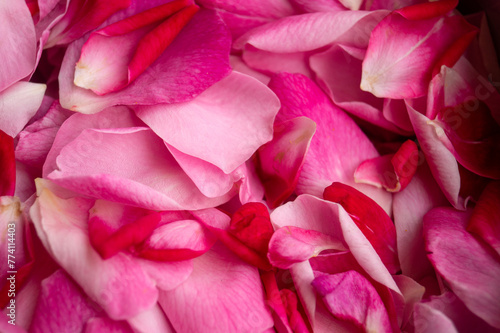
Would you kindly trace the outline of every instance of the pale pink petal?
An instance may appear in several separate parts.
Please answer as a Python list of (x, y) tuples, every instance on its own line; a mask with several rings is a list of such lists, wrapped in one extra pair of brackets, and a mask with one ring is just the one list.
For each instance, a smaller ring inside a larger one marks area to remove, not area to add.
[[(14, 83), (29, 75), (35, 67), (36, 47), (35, 33), (33, 21), (25, 1), (4, 2), (0, 3), (0, 29), (2, 32), (2, 45), (0, 48), (0, 57), (2, 60), (2, 69), (0, 73), (0, 92)], [(6, 111), (0, 110), (0, 114)], [(0, 123), (4, 122), (0, 117)]]
[(277, 94), (283, 106), (277, 116), (278, 122), (301, 116), (305, 116), (313, 120), (317, 125), (316, 132), (312, 140), (298, 181), (296, 190), (298, 194), (306, 193), (321, 197), (325, 188), (335, 181), (351, 185), (375, 200), (387, 212), (391, 212), (392, 196), (385, 191), (363, 184), (355, 184), (354, 179), (354, 172), (356, 168), (362, 161), (379, 156), (373, 145), (370, 141), (349, 116), (330, 102), (325, 94), (310, 80), (304, 76), (283, 73), (273, 77), (270, 83), (271, 89)]
[(457, 0), (443, 0), (410, 6), (394, 11), (381, 21), (372, 32), (366, 56), (363, 62), (363, 71), (361, 83), (361, 89), (370, 92), (378, 97), (395, 98), (413, 98), (423, 96), (427, 91), (428, 85), (436, 68), (440, 69), (444, 63), (451, 68), (464, 51), (474, 36), (477, 30), (461, 16), (448, 14), (457, 4)]
[(403, 315), (400, 327), (404, 329), (406, 326), (411, 324), (410, 321), (411, 321), (414, 310), (416, 304), (421, 301), (424, 294), (427, 289), (412, 279), (404, 275), (395, 275), (394, 279), (403, 295), (404, 299), (404, 308)]
[(315, 289), (321, 296), (327, 307), (332, 314), (338, 318), (350, 321), (361, 327), (367, 331), (388, 332), (392, 332), (392, 330), (388, 315), (383, 303), (376, 291), (369, 281), (356, 271), (348, 271), (348, 272), (331, 275), (324, 275), (316, 278), (312, 283)]
[(46, 89), (46, 85), (37, 83), (25, 82), (17, 82), (6, 89), (0, 92), (0, 129), (9, 135), (15, 137), (35, 114), (40, 106)]
[(84, 113), (96, 113), (107, 107), (115, 105), (154, 105), (160, 103), (178, 103), (191, 100), (210, 86), (230, 73), (229, 58), (230, 36), (222, 21), (213, 11), (200, 10), (172, 43), (153, 64), (128, 87), (118, 92), (110, 93), (104, 96), (98, 96), (91, 91), (77, 87), (73, 84), (74, 76), (74, 67), (79, 57), (85, 38), (76, 41), (69, 46), (64, 58), (59, 76), (61, 105), (68, 109)]
[(500, 297), (500, 281), (498, 277), (500, 273), (500, 260), (495, 252), (467, 232), (465, 228), (470, 216), (470, 212), (462, 212), (449, 208), (435, 208), (424, 217), (424, 232), (428, 256), (439, 274), (447, 281), (453, 291), (465, 304), (472, 312), (496, 328), (500, 328), (500, 305), (497, 301)]
[(321, 12), (332, 11), (345, 10), (346, 8), (337, 0), (319, 0), (315, 1), (301, 0), (291, 0), (291, 2), (295, 7), (300, 8), (304, 12)]
[(257, 80), (240, 73), (234, 72), (231, 75), (212, 86), (191, 102), (174, 104), (169, 104), (146, 107), (135, 107), (137, 115), (157, 133), (166, 142), (182, 152), (199, 158), (211, 163), (228, 173), (233, 171), (242, 164), (263, 144), (272, 139), (272, 126), (275, 116), (279, 109), (279, 102), (274, 94), (270, 90)]
[(275, 125), (273, 140), (260, 147), (258, 151), (258, 172), (264, 186), (265, 190), (266, 199), (271, 208), (277, 207), (293, 193), (297, 184), (302, 166), (303, 166), (308, 148), (316, 129), (316, 124), (308, 118), (304, 117), (298, 117)]
[(497, 182), (492, 182), (486, 187), (478, 201), (468, 225), (467, 230), (470, 232), (478, 235), (494, 249), (500, 254), (500, 212), (498, 209), (500, 206), (500, 182), (496, 181)]
[(270, 77), (255, 70), (249, 67), (243, 60), (240, 56), (232, 55), (230, 57), (231, 65), (232, 69), (233, 67), (233, 71), (236, 71), (253, 77), (257, 79), (263, 83), (267, 85), (269, 83)]
[(350, 216), (363, 235), (368, 239), (380, 258), (391, 274), (396, 274), (400, 269), (399, 261), (397, 251), (396, 231), (392, 220), (379, 205), (363, 194), (352, 187), (341, 183), (335, 182), (325, 189), (323, 196), (325, 200), (331, 201), (340, 204)]
[(439, 310), (435, 309), (428, 305), (424, 303), (420, 303), (415, 306), (414, 321), (415, 328), (415, 332), (420, 333), (428, 333), (441, 332), (458, 333), (458, 332), (452, 321), (444, 314)]
[(88, 211), (92, 206), (92, 201), (79, 198), (67, 199), (62, 199), (53, 194), (50, 190), (41, 188), (39, 196), (31, 209), (30, 213), (38, 233), (48, 251), (65, 270), (82, 288), (87, 295), (101, 306), (111, 318), (119, 320), (128, 318), (152, 307), (156, 302), (158, 295), (155, 282), (128, 256), (121, 253), (105, 261), (100, 258), (99, 254), (92, 249), (87, 234), (87, 225)]
[(52, 144), (61, 125), (71, 114), (73, 113), (60, 107), (59, 102), (55, 102), (44, 116), (44, 117), (26, 127), (19, 135), (19, 139), (16, 148), (16, 159), (21, 162), (29, 166), (37, 169), (41, 169), (45, 161), (46, 157), (52, 146)]
[(199, 258), (194, 259), (194, 271), (186, 281), (174, 290), (161, 292), (159, 302), (176, 331), (183, 332), (260, 332), (273, 326), (272, 317), (265, 305), (263, 289), (257, 269), (246, 264), (233, 255), (229, 250), (219, 244)]
[(249, 67), (265, 74), (270, 75), (282, 72), (299, 73), (311, 78), (315, 75), (311, 70), (308, 63), (309, 54), (306, 52), (280, 53), (276, 53), (269, 51), (260, 50), (252, 46), (247, 46), (244, 53), (242, 54), (242, 58)]
[(73, 141), (64, 147), (57, 158), (57, 169), (49, 174), (48, 178), (62, 186), (82, 194), (97, 198), (150, 209), (170, 210), (189, 209), (198, 209), (216, 206), (227, 201), (229, 196), (218, 197), (212, 199), (204, 196), (182, 170), (165, 147), (163, 141), (147, 128), (133, 128), (121, 130), (85, 130)]
[(277, 230), (273, 235), (269, 244), (269, 251), (268, 258), (273, 266), (283, 269), (287, 269), (296, 263), (305, 261), (325, 250), (330, 250), (345, 251), (347, 250), (339, 239), (316, 231), (299, 228), (291, 226), (286, 226)]
[[(339, 11), (312, 13), (290, 16), (267, 24), (256, 28), (243, 35), (234, 43), (233, 47), (237, 49), (244, 49), (247, 44), (264, 51), (269, 51), (277, 53), (293, 53), (314, 50), (335, 42), (340, 42), (347, 41), (356, 46), (366, 46), (371, 30), (366, 24), (374, 26), (387, 14), (387, 11), (376, 11), (372, 12), (364, 11), (345, 11)], [(281, 41), (276, 44), (276, 40)]]
[(438, 185), (434, 179), (430, 171), (429, 167), (426, 163), (419, 166), (417, 172), (408, 186), (404, 191), (394, 195), (393, 208), (393, 213), (396, 230), (398, 251), (402, 273), (418, 281), (425, 276), (431, 274), (433, 270), (431, 265), (427, 258), (423, 236), (422, 221), (425, 214), (431, 209), (435, 207), (446, 205), (447, 201)]
[(264, 187), (262, 183), (257, 174), (256, 166), (255, 166), (254, 162), (250, 159), (234, 171), (235, 175), (240, 178), (239, 199), (242, 204), (250, 202), (259, 202), (263, 200), (264, 194)]
[(149, 310), (142, 312), (137, 316), (127, 320), (130, 325), (134, 330), (134, 333), (176, 333), (168, 321), (168, 319), (158, 303), (154, 307)]
[(405, 189), (410, 182), (416, 171), (421, 157), (419, 153), (417, 145), (412, 140), (407, 140), (398, 150), (395, 154), (386, 155), (365, 161), (359, 165), (354, 174), (356, 182), (371, 184), (377, 187), (383, 187), (390, 192), (399, 192)]
[(465, 198), (460, 197), (460, 176), (457, 161), (453, 155), (442, 142), (441, 139), (445, 134), (441, 127), (437, 125), (431, 120), (414, 109), (409, 105), (407, 105), (410, 118), (414, 127), (417, 138), (428, 163), (432, 173), (444, 194), (451, 204), (458, 209), (465, 209)]

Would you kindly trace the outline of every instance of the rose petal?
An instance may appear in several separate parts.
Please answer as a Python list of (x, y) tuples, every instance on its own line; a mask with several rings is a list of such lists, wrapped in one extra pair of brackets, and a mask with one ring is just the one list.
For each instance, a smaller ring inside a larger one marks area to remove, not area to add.
[(2, 168), (2, 172), (0, 176), (0, 196), (11, 196), (15, 193), (16, 179), (16, 166), (14, 150), (14, 142), (13, 138), (1, 130), (0, 131), (0, 167)]

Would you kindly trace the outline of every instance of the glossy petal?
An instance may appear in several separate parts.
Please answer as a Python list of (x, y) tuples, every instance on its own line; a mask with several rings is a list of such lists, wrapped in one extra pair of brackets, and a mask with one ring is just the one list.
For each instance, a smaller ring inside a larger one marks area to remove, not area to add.
[(321, 90), (310, 80), (304, 76), (283, 73), (273, 77), (270, 83), (270, 88), (277, 94), (283, 106), (277, 116), (278, 122), (301, 116), (305, 116), (313, 120), (317, 125), (316, 132), (312, 140), (298, 181), (296, 190), (298, 194), (306, 193), (321, 197), (325, 188), (335, 181), (351, 185), (362, 191), (383, 207), (386, 212), (390, 212), (392, 199), (390, 194), (383, 190), (374, 188), (366, 184), (354, 184), (354, 171), (362, 161), (379, 156), (372, 144), (355, 123), (341, 110), (332, 104)]
[[(32, 18), (25, 1), (8, 2), (4, 1), (0, 5), (0, 29), (2, 32), (2, 46), (0, 49), (0, 57), (2, 60), (2, 70), (0, 73), (0, 92), (30, 74), (35, 66), (36, 47), (35, 32)], [(4, 112), (0, 108), (0, 115)], [(0, 123), (4, 122), (0, 117)]]
[(219, 244), (201, 257), (194, 259), (194, 271), (185, 282), (177, 288), (171, 291), (161, 293), (159, 302), (176, 331), (233, 332), (260, 332), (273, 326), (273, 322), (270, 314), (264, 303), (263, 288), (257, 270), (237, 258), (228, 250)]
[(470, 219), (467, 229), (470, 232), (478, 235), (494, 249), (500, 254), (500, 214), (498, 208), (500, 205), (500, 182), (496, 181), (489, 184), (482, 193)]
[[(378, 97), (395, 98), (412, 98), (423, 96), (426, 92), (435, 67), (440, 69), (442, 64), (453, 66), (472, 39), (477, 30), (462, 17), (457, 15), (446, 15), (458, 4), (457, 0), (443, 0), (410, 6), (394, 11), (381, 21), (373, 31), (363, 64), (363, 72), (361, 84), (362, 89), (371, 93)], [(389, 53), (392, 57), (386, 57)]]
[[(101, 199), (152, 209), (174, 210), (185, 209), (198, 209), (215, 206), (228, 200), (228, 197), (208, 198), (201, 194), (197, 188), (177, 164), (160, 139), (147, 128), (137, 128), (122, 130), (85, 130), (73, 141), (62, 149), (57, 159), (58, 169), (49, 174), (48, 178), (65, 187), (86, 195)], [(81, 167), (83, 160), (86, 168)], [(103, 146), (98, 142), (107, 142)]]
[(420, 157), (417, 145), (412, 140), (407, 140), (398, 150), (395, 154), (387, 155), (365, 161), (356, 169), (354, 176), (357, 182), (370, 184), (379, 187), (383, 187), (390, 192), (399, 192), (406, 188), (416, 171), (420, 161)]
[(272, 139), (272, 126), (275, 116), (279, 109), (279, 102), (274, 94), (270, 90), (257, 80), (240, 73), (234, 72), (207, 90), (191, 102), (175, 104), (135, 108), (137, 115), (157, 133), (166, 142), (182, 152), (196, 157), (213, 164), (226, 173), (230, 173), (243, 163), (263, 144)]
[(27, 82), (17, 82), (6, 89), (0, 92), (0, 129), (9, 135), (15, 137), (35, 114), (40, 106), (46, 89), (46, 85), (42, 84)]
[(16, 179), (16, 166), (14, 150), (14, 142), (13, 138), (1, 130), (0, 131), (0, 166), (2, 170), (0, 177), (0, 196), (11, 196), (15, 193)]
[(392, 332), (392, 330), (387, 312), (382, 301), (373, 286), (362, 275), (355, 271), (348, 271), (348, 272), (332, 275), (324, 275), (316, 278), (312, 283), (315, 289), (321, 296), (330, 312), (336, 317), (350, 321), (361, 327), (366, 331), (387, 332)]
[(394, 274), (398, 272), (400, 268), (397, 252), (396, 231), (393, 223), (391, 219), (380, 206), (367, 196), (350, 186), (340, 183), (334, 183), (326, 188), (323, 195), (325, 200), (335, 202), (340, 204), (350, 216), (354, 222), (364, 235), (370, 242), (383, 262), (391, 273)]
[(273, 140), (260, 147), (258, 151), (259, 164), (258, 169), (259, 176), (263, 183), (265, 188), (266, 199), (271, 208), (277, 207), (293, 193), (297, 184), (302, 167), (305, 161), (306, 154), (316, 129), (316, 124), (311, 120), (305, 117), (298, 117), (275, 125)]
[(495, 252), (474, 237), (465, 230), (466, 224), (470, 216), (469, 212), (462, 212), (449, 208), (434, 208), (424, 218), (424, 233), (429, 258), (438, 272), (448, 283), (453, 291), (465, 304), (471, 311), (494, 327), (500, 328), (500, 319), (498, 315), (500, 308), (498, 301), (500, 294), (500, 281), (498, 277), (500, 273), (500, 260)]
[(273, 266), (284, 269), (287, 269), (296, 263), (308, 260), (312, 257), (319, 255), (319, 253), (325, 250), (330, 250), (343, 251), (347, 250), (340, 240), (334, 237), (312, 230), (307, 230), (291, 226), (286, 226), (279, 229), (274, 233), (269, 246), (269, 252), (268, 256), (270, 261)]
[(196, 15), (152, 66), (151, 66), (130, 85), (126, 89), (103, 96), (99, 96), (88, 90), (77, 87), (73, 84), (74, 76), (74, 67), (79, 57), (85, 38), (76, 41), (69, 46), (64, 59), (59, 76), (61, 105), (68, 109), (84, 113), (96, 113), (107, 107), (115, 105), (155, 105), (159, 103), (178, 103), (191, 100), (210, 86), (230, 73), (229, 58), (230, 37), (220, 18), (213, 11), (201, 10)]

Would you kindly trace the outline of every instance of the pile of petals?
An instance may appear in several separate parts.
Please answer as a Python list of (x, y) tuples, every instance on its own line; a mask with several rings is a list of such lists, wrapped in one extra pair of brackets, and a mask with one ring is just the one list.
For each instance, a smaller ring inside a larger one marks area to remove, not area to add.
[(82, 333), (121, 332), (137, 333), (330, 332), (428, 333), (441, 332), (500, 332), (500, 64), (500, 12), (497, 1), (411, 0), (0, 0), (0, 332)]

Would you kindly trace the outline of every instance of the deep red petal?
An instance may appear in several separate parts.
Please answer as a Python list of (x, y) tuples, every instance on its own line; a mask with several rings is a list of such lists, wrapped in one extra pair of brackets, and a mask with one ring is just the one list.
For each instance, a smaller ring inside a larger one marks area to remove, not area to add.
[(1, 130), (0, 131), (0, 196), (10, 196), (14, 195), (15, 190), (16, 174), (16, 169), (14, 147), (14, 142), (13, 138)]

